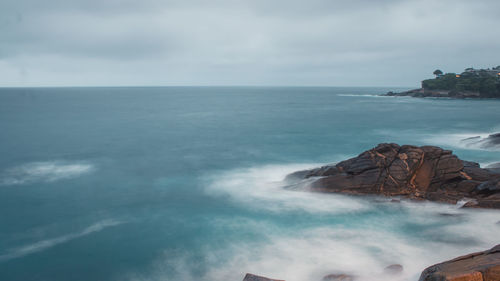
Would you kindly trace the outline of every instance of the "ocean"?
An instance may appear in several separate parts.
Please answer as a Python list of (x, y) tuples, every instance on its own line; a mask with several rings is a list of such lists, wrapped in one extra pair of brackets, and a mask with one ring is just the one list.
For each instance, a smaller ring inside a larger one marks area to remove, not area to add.
[[(457, 206), (427, 202), (395, 202), (376, 196), (358, 197), (286, 190), (282, 180), (290, 172), (336, 162), (352, 157), (383, 142), (422, 145), (436, 145), (452, 150), (461, 158), (486, 165), (500, 161), (500, 152), (466, 145), (460, 140), (466, 137), (500, 132), (500, 100), (465, 100), (376, 96), (395, 88), (285, 87), (77, 87), (73, 88), (0, 88), (0, 280), (72, 281), (107, 280), (174, 280), (241, 281), (246, 272), (289, 281), (319, 281), (327, 274), (340, 272), (356, 275), (361, 280), (417, 280), (424, 267), (471, 252), (488, 249), (500, 242), (500, 210), (461, 209)], [(382, 269), (391, 264), (402, 264), (405, 270), (399, 276), (385, 276)]]

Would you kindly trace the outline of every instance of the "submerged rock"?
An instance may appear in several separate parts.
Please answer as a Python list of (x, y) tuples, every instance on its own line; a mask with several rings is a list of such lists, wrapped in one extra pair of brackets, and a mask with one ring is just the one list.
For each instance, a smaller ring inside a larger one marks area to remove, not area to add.
[(283, 281), (285, 280), (272, 279), (256, 275), (248, 273), (247, 273), (244, 278), (243, 281)]
[(488, 136), (485, 141), (486, 141), (487, 144), (493, 146), (500, 146), (500, 133), (496, 133)]
[(399, 264), (393, 264), (384, 268), (384, 273), (392, 275), (396, 275), (402, 273), (403, 271), (403, 266)]
[(481, 168), (477, 163), (460, 160), (452, 151), (433, 146), (424, 146), (400, 145), (392, 143), (383, 143), (374, 148), (364, 152), (356, 157), (343, 161), (335, 165), (330, 165), (310, 170), (296, 172), (287, 176), (287, 180), (291, 181), (299, 179), (316, 179), (309, 184), (311, 191), (328, 192), (335, 192), (351, 194), (376, 194), (445, 202), (456, 204), (460, 200), (468, 207), (500, 208), (500, 174)]
[(479, 136), (466, 138), (461, 140), (461, 143), (466, 145), (467, 146), (475, 147), (485, 149), (500, 149), (500, 133), (494, 133), (496, 134), (491, 134), (487, 137), (483, 137)]
[(323, 277), (322, 281), (354, 281), (355, 279), (355, 277), (351, 275), (345, 274), (330, 274)]
[(500, 175), (500, 163), (492, 163), (494, 164), (490, 164), (485, 167), (488, 170), (495, 173), (499, 173)]
[(496, 281), (500, 280), (500, 244), (489, 250), (475, 253), (456, 258), (452, 260), (431, 266), (424, 270), (421, 275), (419, 281)]

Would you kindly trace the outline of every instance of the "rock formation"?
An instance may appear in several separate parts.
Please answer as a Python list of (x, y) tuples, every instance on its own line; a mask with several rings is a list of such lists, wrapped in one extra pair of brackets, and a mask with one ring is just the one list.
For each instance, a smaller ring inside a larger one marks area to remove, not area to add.
[(409, 198), (446, 202), (455, 204), (463, 199), (466, 207), (500, 208), (500, 175), (492, 170), (480, 168), (479, 164), (461, 160), (450, 151), (434, 146), (424, 146), (400, 145), (392, 143), (383, 143), (374, 148), (364, 152), (358, 156), (339, 163), (310, 170), (296, 172), (287, 176), (287, 181), (297, 181), (297, 179), (313, 179), (309, 186), (312, 191), (333, 192), (352, 194), (376, 194), (390, 196), (399, 196)]
[(496, 281), (500, 280), (500, 244), (489, 250), (475, 253), (459, 257), (452, 260), (431, 266), (424, 270), (421, 275), (419, 281)]
[(500, 149), (500, 133), (496, 133), (483, 138), (483, 137), (480, 136), (472, 137), (461, 140), (461, 143), (465, 144), (466, 146), (470, 146), (479, 148), (488, 149)]
[(417, 97), (424, 98), (422, 97), (444, 98), (454, 98), (458, 99), (471, 98), (483, 98), (479, 92), (469, 91), (444, 90), (432, 90), (421, 88), (411, 90), (402, 92), (393, 92), (391, 91), (381, 96), (404, 96)]
[(244, 278), (243, 281), (285, 281), (283, 280), (272, 279), (256, 275), (248, 273), (247, 273)]

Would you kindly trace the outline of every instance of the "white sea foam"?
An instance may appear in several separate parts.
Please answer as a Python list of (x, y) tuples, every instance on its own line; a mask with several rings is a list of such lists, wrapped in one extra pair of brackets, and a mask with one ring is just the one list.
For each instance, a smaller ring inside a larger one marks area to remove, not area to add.
[[(225, 254), (232, 256), (225, 265), (212, 267), (205, 276), (205, 280), (242, 280), (242, 271), (290, 281), (311, 280), (321, 280), (323, 276), (332, 273), (346, 273), (358, 276), (358, 280), (376, 281), (387, 280), (417, 280), (420, 273), (427, 266), (471, 252), (489, 248), (498, 243), (496, 234), (500, 231), (500, 227), (497, 223), (500, 213), (496, 210), (474, 210), (460, 209), (459, 206), (429, 202), (412, 203), (406, 200), (395, 205), (394, 212), (404, 210), (409, 216), (393, 217), (377, 217), (362, 227), (336, 226), (323, 225), (324, 227), (297, 229), (290, 235), (270, 224), (254, 222), (242, 222), (258, 233), (268, 233), (268, 241), (260, 243), (237, 243)], [(368, 210), (378, 204), (368, 199), (356, 199), (344, 196), (291, 191), (283, 189), (280, 180), (289, 172), (306, 166), (268, 166), (243, 170), (230, 173), (215, 183), (211, 188), (218, 187), (229, 194), (231, 198), (252, 207), (265, 208), (275, 211), (289, 211), (295, 209), (326, 213), (340, 217), (345, 215), (344, 211)], [(407, 224), (407, 219), (414, 223), (435, 224), (435, 227), (424, 226), (426, 239), (418, 241), (406, 232), (397, 230)], [(404, 268), (402, 275), (390, 276), (383, 273), (383, 268), (394, 263), (402, 264)], [(220, 253), (212, 253), (210, 258), (216, 260)], [(457, 220), (457, 223), (446, 224), (447, 220)]]
[[(417, 268), (421, 268), (426, 265), (420, 263), (425, 254), (418, 246), (408, 243), (402, 238), (390, 233), (367, 230), (361, 231), (339, 228), (324, 227), (306, 230), (293, 237), (284, 237), (274, 236), (268, 243), (260, 245), (235, 245), (235, 256), (225, 266), (211, 270), (207, 274), (207, 280), (241, 280), (242, 270), (266, 276), (290, 281), (313, 280), (320, 281), (324, 275), (339, 273), (355, 275), (360, 280), (405, 280), (412, 277)], [(383, 268), (393, 263), (400, 263), (405, 265), (405, 274), (392, 279), (383, 274)]]
[[(389, 231), (369, 225), (363, 229), (355, 229), (328, 227), (310, 229), (301, 231), (292, 236), (273, 235), (268, 242), (257, 245), (253, 244), (235, 245), (234, 255), (226, 265), (211, 269), (207, 274), (207, 280), (241, 280), (242, 271), (250, 272), (267, 276), (291, 281), (312, 280), (321, 280), (323, 276), (333, 273), (345, 273), (358, 276), (358, 280), (417, 280), (420, 273), (427, 266), (474, 251), (491, 247), (496, 244), (494, 232), (498, 233), (498, 227), (491, 220), (494, 215), (490, 214), (488, 220), (465, 223), (452, 227), (441, 229), (439, 235), (452, 235), (465, 231), (476, 238), (481, 246), (462, 245), (458, 243), (448, 243), (440, 241), (415, 241), (393, 231)], [(383, 273), (383, 268), (394, 263), (403, 265), (404, 269), (402, 275), (388, 276)]]
[(321, 166), (318, 164), (293, 164), (289, 165), (268, 165), (261, 167), (257, 167), (241, 169), (237, 169), (220, 174), (211, 177), (212, 181), (205, 190), (208, 194), (216, 196), (226, 196), (233, 200), (250, 208), (266, 210), (275, 212), (297, 210), (312, 212), (335, 213), (365, 210), (368, 207), (360, 199), (334, 194), (321, 194), (296, 190), (294, 191), (286, 188), (287, 184), (284, 179), (288, 174), (296, 171)]
[(74, 163), (62, 161), (51, 161), (49, 162), (34, 162), (11, 168), (0, 174), (0, 185), (19, 185), (37, 182), (51, 182), (66, 179), (73, 178), (92, 171), (94, 167), (90, 164), (85, 162), (78, 162)]
[(75, 239), (97, 232), (101, 231), (106, 228), (118, 225), (123, 223), (122, 221), (112, 220), (104, 220), (90, 226), (79, 232), (67, 234), (61, 236), (40, 241), (31, 244), (16, 248), (10, 250), (0, 256), (0, 262), (13, 259), (22, 257), (33, 253), (40, 252), (57, 245), (65, 243), (71, 240)]
[[(487, 249), (498, 243), (497, 235), (500, 228), (497, 224), (499, 212), (492, 210), (472, 210), (456, 209), (451, 205), (410, 203), (405, 201), (403, 208), (411, 210), (407, 221), (420, 220), (429, 223), (436, 223), (436, 227), (428, 227), (424, 233), (425, 240), (397, 229), (407, 222), (404, 218), (397, 221), (389, 218), (378, 218), (361, 227), (357, 227), (325, 225), (321, 227), (305, 228), (289, 227), (295, 231), (285, 231), (274, 224), (250, 219), (238, 220), (214, 221), (214, 223), (255, 232), (268, 237), (262, 241), (238, 241), (225, 248), (205, 248), (205, 255), (201, 261), (207, 270), (200, 276), (194, 268), (198, 268), (189, 254), (171, 259), (171, 252), (166, 252), (164, 261), (157, 261), (154, 266), (155, 271), (147, 276), (128, 276), (127, 280), (183, 280), (187, 281), (202, 280), (212, 281), (221, 280), (242, 280), (246, 272), (289, 281), (321, 281), (324, 275), (339, 273), (355, 275), (359, 281), (404, 281), (417, 280), (421, 272), (430, 265), (472, 252)], [(400, 275), (387, 275), (383, 269), (390, 264), (401, 264), (404, 269)], [(439, 223), (455, 219), (456, 223), (443, 226)]]

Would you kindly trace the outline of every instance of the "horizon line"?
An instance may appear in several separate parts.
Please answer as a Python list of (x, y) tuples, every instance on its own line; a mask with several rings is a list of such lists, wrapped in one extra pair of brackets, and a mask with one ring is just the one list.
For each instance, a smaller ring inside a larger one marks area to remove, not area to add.
[(25, 88), (151, 88), (174, 87), (256, 87), (277, 88), (281, 87), (298, 88), (312, 87), (319, 88), (414, 88), (409, 86), (349, 86), (327, 85), (70, 85), (61, 86), (53, 85), (42, 85), (40, 86), (0, 86), (0, 89)]

